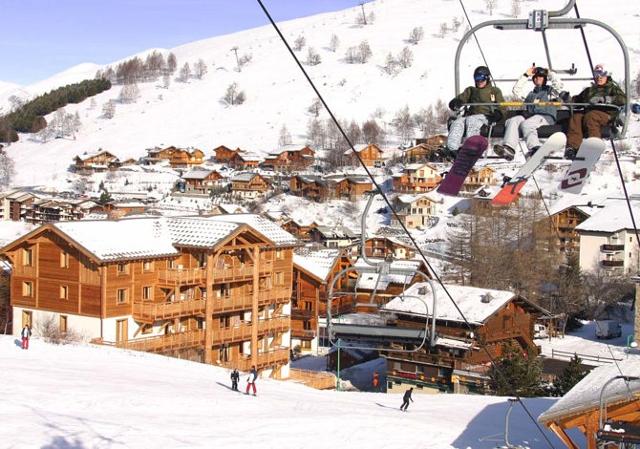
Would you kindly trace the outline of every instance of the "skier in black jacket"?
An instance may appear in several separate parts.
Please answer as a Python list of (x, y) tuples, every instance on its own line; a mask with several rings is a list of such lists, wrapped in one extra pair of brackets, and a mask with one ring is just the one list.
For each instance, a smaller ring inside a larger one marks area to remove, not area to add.
[(232, 387), (231, 387), (233, 391), (238, 391), (238, 387), (239, 377), (240, 379), (239, 373), (237, 369), (234, 369), (231, 374)]
[(400, 410), (405, 411), (406, 411), (409, 405), (409, 401), (413, 402), (413, 400), (411, 397), (413, 389), (411, 386), (404, 394), (403, 399), (403, 403), (400, 408)]

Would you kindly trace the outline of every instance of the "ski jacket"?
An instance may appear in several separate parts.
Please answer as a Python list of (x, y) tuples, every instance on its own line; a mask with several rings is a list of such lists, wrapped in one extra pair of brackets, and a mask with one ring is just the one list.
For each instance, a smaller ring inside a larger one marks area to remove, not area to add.
[(573, 102), (580, 103), (589, 103), (594, 106), (588, 107), (589, 110), (600, 110), (607, 113), (612, 117), (616, 116), (616, 112), (610, 108), (603, 107), (597, 105), (607, 104), (611, 104), (619, 106), (625, 105), (626, 99), (624, 91), (614, 81), (609, 78), (606, 84), (602, 86), (592, 83), (592, 85), (586, 88), (578, 95), (573, 98)]
[(255, 383), (255, 382), (257, 378), (257, 371), (254, 369), (250, 371), (249, 376), (247, 382), (250, 383)]
[[(547, 102), (552, 100), (563, 87), (563, 83), (556, 77), (554, 72), (549, 71), (547, 78), (548, 85), (540, 86), (536, 86), (526, 95), (526, 84), (528, 83), (529, 77), (526, 73), (521, 76), (512, 89), (513, 94), (519, 98), (524, 99), (525, 103)], [(551, 106), (545, 106), (529, 105), (524, 108), (529, 116), (536, 115), (544, 115), (552, 118), (555, 123), (557, 116), (557, 107)]]
[(404, 393), (403, 400), (405, 401), (412, 400), (411, 396), (412, 394), (412, 390), (408, 390)]
[(22, 329), (21, 333), (21, 337), (24, 338), (28, 338), (30, 337), (32, 333), (30, 329), (26, 327)]
[[(450, 108), (452, 102), (457, 99), (463, 103), (497, 103), (505, 101), (502, 93), (500, 89), (490, 85), (483, 88), (478, 88), (474, 86), (469, 86), (460, 94), (453, 99), (450, 103)], [(467, 116), (479, 114), (490, 116), (496, 108), (491, 106), (470, 106), (466, 114)]]

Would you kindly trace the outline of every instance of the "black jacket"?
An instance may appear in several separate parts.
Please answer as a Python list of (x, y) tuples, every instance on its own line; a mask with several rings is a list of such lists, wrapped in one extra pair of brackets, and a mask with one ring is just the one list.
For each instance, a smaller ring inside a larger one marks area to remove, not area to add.
[(412, 394), (412, 390), (408, 390), (404, 393), (403, 400), (406, 401), (412, 400), (411, 396)]

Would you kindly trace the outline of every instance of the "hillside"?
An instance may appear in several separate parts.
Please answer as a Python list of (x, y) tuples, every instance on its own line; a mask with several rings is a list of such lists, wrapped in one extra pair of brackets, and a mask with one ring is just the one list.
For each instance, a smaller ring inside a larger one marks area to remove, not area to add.
[[(422, 448), (492, 448), (502, 443), (506, 398), (456, 395), (415, 395), (407, 414), (397, 409), (402, 401), (399, 395), (318, 391), (288, 382), (258, 379), (258, 397), (246, 396), (229, 390), (229, 372), (221, 368), (159, 356), (91, 346), (55, 346), (34, 338), (28, 351), (21, 350), (10, 336), (0, 336), (0, 366), (4, 367), (0, 389), (3, 405), (0, 409), (0, 440), (6, 448), (21, 449), (39, 447), (51, 449), (128, 448), (170, 447), (175, 448), (230, 448), (324, 448), (329, 447)], [(518, 406), (512, 413), (511, 442), (546, 448), (545, 440)], [(534, 399), (525, 402), (536, 417), (553, 404), (554, 399)], [(549, 434), (557, 448), (561, 443)], [(241, 376), (241, 388), (246, 380)]]
[[(266, 26), (229, 35), (203, 40), (172, 49), (180, 67), (186, 62), (192, 64), (202, 57), (209, 70), (202, 80), (192, 79), (185, 84), (174, 80), (166, 90), (160, 81), (140, 84), (141, 97), (134, 104), (117, 104), (115, 117), (111, 120), (101, 119), (103, 103), (119, 96), (121, 85), (96, 97), (95, 107), (88, 101), (67, 107), (68, 112), (79, 112), (83, 125), (75, 140), (58, 138), (43, 144), (26, 135), (8, 150), (16, 163), (16, 184), (64, 183), (65, 171), (73, 156), (102, 147), (124, 158), (143, 156), (145, 148), (160, 145), (197, 146), (209, 151), (218, 145), (238, 146), (264, 154), (275, 148), (282, 125), (286, 125), (295, 141), (304, 142), (309, 115), (306, 111), (315, 96), (270, 26)], [(391, 132), (390, 124), (396, 111), (407, 104), (413, 113), (442, 99), (446, 101), (453, 95), (453, 58), (458, 41), (465, 28), (463, 24), (456, 32), (451, 29), (453, 18), (463, 19), (458, 3), (448, 0), (420, 1), (416, 0), (378, 1), (366, 4), (367, 11), (375, 13), (375, 22), (366, 26), (355, 25), (360, 7), (283, 22), (280, 27), (291, 41), (303, 34), (307, 44), (298, 54), (304, 61), (308, 47), (314, 47), (323, 61), (308, 70), (334, 111), (341, 118), (362, 122), (373, 116)], [(534, 61), (541, 63), (546, 59), (537, 33), (509, 32), (486, 29), (478, 34), (492, 71), (498, 76), (515, 77)], [(640, 68), (637, 58), (640, 37), (637, 25), (638, 7), (632, 2), (618, 0), (610, 2), (604, 11), (598, 0), (580, 0), (582, 17), (595, 17), (613, 25), (627, 42), (632, 54), (633, 74)], [(575, 62), (582, 77), (589, 73), (579, 33), (567, 31), (549, 32), (549, 39), (556, 65), (564, 69)], [(593, 27), (587, 29), (593, 58), (618, 74), (622, 71), (622, 61), (613, 39)], [(467, 0), (466, 5), (474, 24), (493, 18), (505, 18), (511, 11), (510, 2), (502, 1), (490, 18), (482, 0)], [(413, 65), (393, 77), (382, 70), (388, 53), (397, 55), (407, 45), (414, 54)], [(79, 74), (92, 75), (99, 66), (83, 64), (25, 89), (30, 92), (74, 79)], [(372, 59), (365, 64), (347, 64), (344, 59), (347, 49), (365, 40), (371, 45)], [(471, 81), (470, 71), (481, 62), (475, 43), (469, 43), (463, 53), (462, 81), (464, 85)], [(229, 84), (235, 82), (246, 92), (247, 101), (240, 106), (226, 107), (220, 100)], [(533, 7), (557, 8), (558, 1), (548, 1), (522, 2), (521, 18)], [(235, 69), (234, 45), (240, 55), (251, 54), (253, 60), (238, 73)], [(406, 43), (410, 30), (417, 26), (424, 27), (424, 38), (416, 46)], [(327, 48), (332, 34), (337, 35), (340, 43), (335, 53)], [(510, 50), (505, 44), (505, 35), (516, 36), (518, 47)], [(439, 38), (441, 24), (447, 22), (450, 30)], [(575, 92), (583, 86), (583, 82), (566, 86)], [(636, 121), (630, 135), (640, 134)], [(508, 92), (512, 86), (505, 84), (502, 89)]]

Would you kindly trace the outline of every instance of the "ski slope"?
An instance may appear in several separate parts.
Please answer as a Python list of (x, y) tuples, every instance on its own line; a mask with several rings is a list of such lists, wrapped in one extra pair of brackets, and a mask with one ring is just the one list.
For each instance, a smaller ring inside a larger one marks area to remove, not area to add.
[[(507, 398), (457, 395), (415, 395), (407, 414), (397, 410), (402, 402), (400, 395), (319, 391), (289, 382), (261, 379), (257, 381), (258, 396), (254, 397), (230, 391), (229, 371), (220, 368), (166, 357), (93, 346), (55, 346), (34, 338), (28, 351), (21, 350), (11, 336), (0, 336), (0, 365), (3, 371), (0, 386), (0, 439), (2, 447), (9, 449), (56, 448), (80, 449), (163, 448), (181, 449), (208, 448), (324, 448), (331, 447), (397, 449), (492, 448), (503, 443), (502, 437)], [(511, 441), (535, 447), (547, 447), (539, 432), (518, 407), (512, 414)], [(554, 398), (526, 399), (526, 405), (536, 417), (554, 403)], [(557, 448), (561, 443), (548, 433)], [(246, 377), (241, 377), (241, 390), (246, 384)]]

